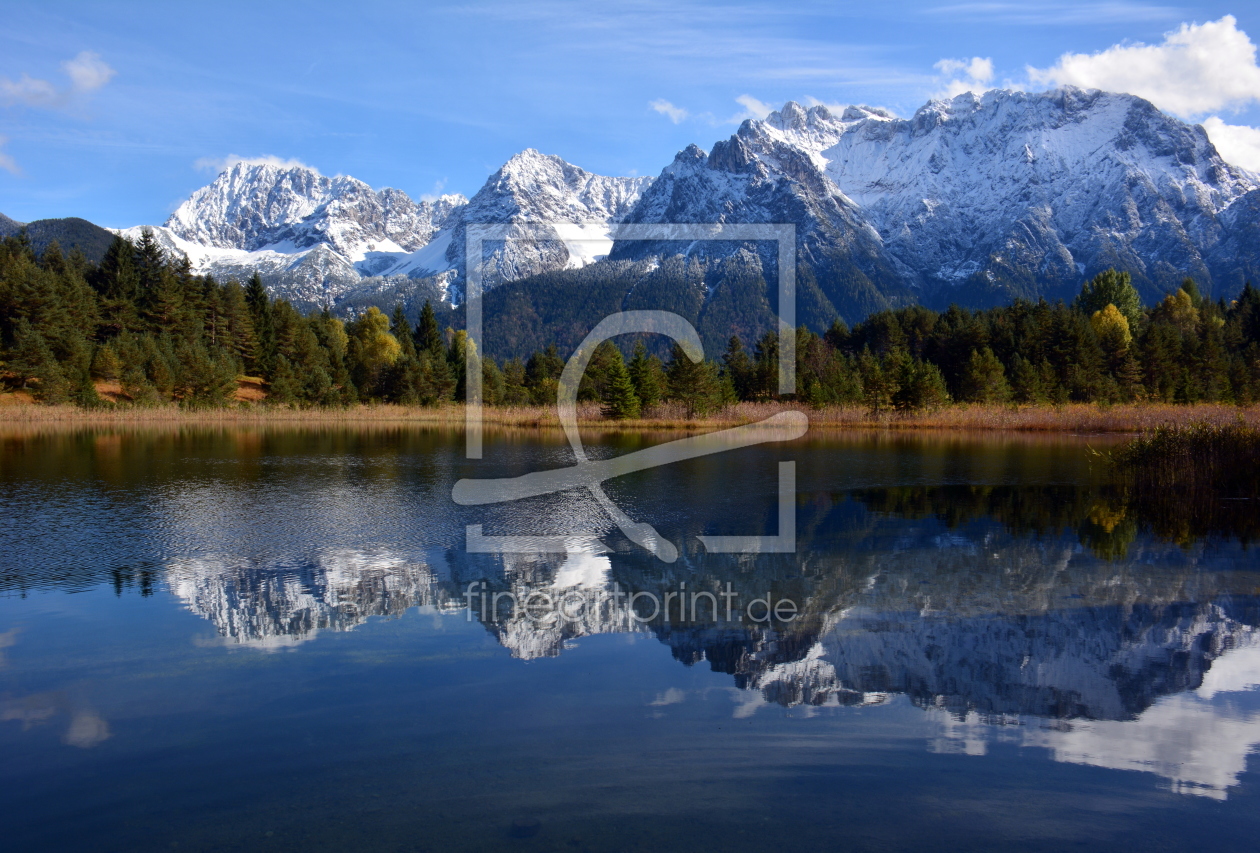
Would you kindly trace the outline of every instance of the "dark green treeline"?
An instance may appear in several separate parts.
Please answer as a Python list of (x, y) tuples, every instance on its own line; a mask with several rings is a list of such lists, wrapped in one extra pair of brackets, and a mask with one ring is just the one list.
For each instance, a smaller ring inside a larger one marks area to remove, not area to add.
[[(428, 303), (414, 327), (399, 307), (389, 317), (373, 307), (347, 324), (325, 312), (302, 316), (286, 301), (269, 298), (257, 276), (244, 285), (192, 274), (186, 260), (171, 261), (148, 232), (136, 245), (117, 237), (98, 266), (51, 245), (38, 257), (22, 235), (0, 242), (0, 379), (9, 389), (26, 388), (42, 402), (105, 406), (96, 389), (106, 382), (134, 406), (174, 401), (186, 406), (218, 406), (233, 400), (241, 377), (254, 377), (266, 387), (268, 404), (339, 407), (365, 401), (431, 405), (462, 398), (469, 369), (481, 370), (487, 404), (553, 404), (565, 356), (553, 345), (527, 358), (502, 362), (472, 352), (464, 332), (442, 328)], [(811, 405), (860, 404), (877, 413), (939, 407), (951, 402), (1016, 403), (1220, 402), (1246, 404), (1260, 400), (1260, 292), (1248, 284), (1235, 301), (1205, 299), (1191, 280), (1151, 309), (1143, 307), (1126, 274), (1108, 271), (1086, 283), (1073, 305), (1025, 302), (974, 312), (954, 307), (942, 313), (914, 306), (873, 315), (850, 330), (838, 321), (822, 336), (803, 328), (796, 331), (797, 398)], [(633, 418), (664, 401), (679, 401), (690, 414), (701, 414), (729, 402), (776, 398), (779, 338), (770, 333), (748, 344), (733, 336), (720, 358), (693, 364), (677, 346), (664, 360), (649, 351), (645, 339), (625, 339), (629, 359), (612, 343), (599, 347), (582, 382), (578, 399), (601, 402), (607, 418)]]

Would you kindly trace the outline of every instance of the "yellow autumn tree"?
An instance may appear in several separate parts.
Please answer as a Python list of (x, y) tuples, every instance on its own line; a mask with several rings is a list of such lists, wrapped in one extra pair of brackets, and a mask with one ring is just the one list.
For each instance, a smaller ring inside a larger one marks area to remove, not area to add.
[(360, 357), (368, 370), (376, 370), (393, 365), (401, 354), (401, 346), (398, 341), (389, 331), (390, 321), (379, 309), (373, 305), (355, 322), (353, 333), (360, 346)]
[(1163, 300), (1156, 309), (1153, 315), (1153, 319), (1162, 319), (1174, 325), (1184, 334), (1192, 334), (1198, 331), (1200, 318), (1199, 311), (1195, 306), (1191, 295), (1183, 289), (1179, 289), (1176, 293), (1170, 295)]
[(1127, 351), (1132, 342), (1132, 334), (1128, 320), (1114, 304), (1109, 304), (1092, 315), (1090, 322), (1105, 351), (1113, 355)]
[(362, 315), (349, 324), (347, 330), (349, 338), (349, 353), (355, 385), (364, 396), (376, 397), (383, 393), (382, 382), (387, 370), (397, 362), (401, 354), (401, 346), (396, 338), (389, 332), (390, 319), (375, 307), (371, 307)]

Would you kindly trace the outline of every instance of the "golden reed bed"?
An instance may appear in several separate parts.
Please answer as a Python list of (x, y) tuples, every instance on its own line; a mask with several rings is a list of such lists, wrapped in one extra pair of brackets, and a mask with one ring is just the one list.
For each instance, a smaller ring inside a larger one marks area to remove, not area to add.
[[(873, 416), (862, 406), (813, 408), (784, 403), (738, 403), (706, 416), (688, 417), (681, 405), (660, 405), (645, 418), (615, 422), (601, 417), (598, 404), (579, 405), (579, 422), (582, 426), (618, 430), (688, 430), (731, 426), (758, 421), (784, 410), (802, 408), (808, 415), (812, 429), (1017, 431), (1026, 432), (1119, 433), (1142, 431), (1162, 425), (1245, 423), (1260, 428), (1260, 406), (1138, 404), (1106, 406), (1083, 404), (1053, 406), (953, 405), (932, 412)], [(0, 428), (131, 425), (260, 425), (311, 426), (428, 425), (459, 429), (466, 423), (466, 409), (461, 403), (432, 408), (389, 405), (358, 406), (341, 409), (303, 409), (249, 405), (190, 411), (178, 407), (82, 409), (71, 406), (0, 405)], [(485, 407), (483, 418), (488, 427), (559, 429), (559, 420), (553, 407), (528, 406), (524, 407)]]

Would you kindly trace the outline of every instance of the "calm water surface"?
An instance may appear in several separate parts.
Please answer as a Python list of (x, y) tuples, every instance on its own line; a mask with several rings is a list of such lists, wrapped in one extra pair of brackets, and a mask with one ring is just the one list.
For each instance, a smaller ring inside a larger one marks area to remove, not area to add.
[[(1202, 534), (1136, 515), (1106, 483), (1092, 449), (1109, 443), (1097, 437), (817, 436), (659, 468), (609, 482), (607, 493), (631, 518), (653, 524), (683, 552), (675, 564), (659, 562), (623, 538), (591, 497), (572, 492), (490, 507), (456, 507), (450, 493), (457, 478), (505, 476), (572, 463), (561, 438), (524, 432), (488, 434), (484, 462), (465, 461), (461, 435), (424, 429), (205, 431), (91, 431), (0, 435), (0, 846), (13, 851), (237, 851), (1108, 850), (1256, 850), (1260, 829), (1260, 562), (1240, 535)], [(707, 554), (696, 536), (777, 533), (776, 462), (796, 460), (798, 553), (753, 557)], [(467, 554), (467, 524), (494, 535), (539, 536), (579, 532), (567, 554)], [(651, 601), (698, 591), (727, 594), (732, 616), (710, 606), (651, 617)], [(591, 436), (591, 456), (611, 456), (664, 440), (662, 436)], [(541, 604), (544, 594), (571, 602), (566, 617), (542, 607), (512, 613), (511, 596)], [(756, 599), (792, 602), (796, 618), (764, 621)]]

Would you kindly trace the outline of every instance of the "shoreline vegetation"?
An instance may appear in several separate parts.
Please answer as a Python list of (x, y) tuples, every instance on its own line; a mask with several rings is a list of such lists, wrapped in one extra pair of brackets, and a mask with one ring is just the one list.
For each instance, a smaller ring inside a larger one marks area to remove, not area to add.
[[(755, 423), (782, 411), (805, 411), (812, 430), (961, 431), (1071, 433), (1143, 433), (1159, 429), (1244, 426), (1260, 430), (1260, 405), (1134, 403), (1110, 405), (1074, 403), (1055, 405), (956, 404), (929, 411), (875, 414), (861, 405), (813, 407), (797, 402), (734, 403), (705, 414), (689, 414), (684, 404), (662, 403), (639, 418), (608, 419), (597, 402), (578, 404), (578, 423), (581, 428), (611, 431), (658, 431), (716, 429)], [(250, 404), (205, 408), (189, 408), (176, 405), (84, 407), (69, 405), (35, 405), (0, 394), (0, 430), (29, 427), (158, 426), (241, 426), (252, 425), (296, 427), (357, 426), (417, 426), (465, 429), (467, 421), (467, 406), (453, 402), (437, 407), (381, 404), (331, 408), (300, 408)], [(559, 430), (561, 426), (554, 406), (484, 406), (482, 420), (485, 428)]]
[(1114, 511), (1102, 514), (1115, 520), (1128, 515), (1141, 519), (1159, 536), (1183, 544), (1208, 536), (1238, 537), (1245, 545), (1260, 537), (1260, 515), (1255, 507), (1260, 498), (1260, 432), (1253, 422), (1219, 425), (1162, 426), (1144, 432), (1107, 454), (1112, 466), (1111, 473), (1119, 488), (1117, 506), (1123, 510), (1118, 514)]
[[(591, 317), (522, 315), (515, 329), (500, 329), (481, 353), (452, 313), (445, 329), (428, 301), (414, 322), (399, 303), (389, 317), (373, 306), (345, 322), (326, 309), (303, 316), (287, 301), (272, 298), (256, 273), (246, 285), (193, 274), (187, 261), (169, 258), (147, 230), (136, 244), (117, 237), (99, 265), (51, 244), (37, 256), (24, 234), (0, 241), (0, 419), (9, 424), (227, 423), (463, 425), (470, 378), (479, 376), (487, 426), (558, 428), (555, 406), (561, 382), (576, 381), (581, 426), (612, 431), (716, 428), (754, 423), (789, 408), (806, 411), (814, 429), (938, 429), (1112, 433), (1194, 424), (1258, 423), (1260, 408), (1260, 289), (1245, 285), (1235, 299), (1211, 299), (1190, 279), (1156, 306), (1144, 307), (1127, 274), (1109, 269), (1085, 282), (1073, 303), (1021, 302), (974, 311), (953, 306), (943, 313), (915, 304), (872, 314), (851, 328), (832, 312), (813, 316), (813, 325), (777, 331), (773, 316), (732, 303), (720, 314), (679, 303), (671, 308), (697, 331), (712, 358), (646, 333), (598, 344), (579, 379), (566, 374), (570, 336), (585, 332)], [(763, 278), (734, 279), (715, 268), (713, 286), (756, 295), (765, 290)], [(794, 355), (795, 393), (779, 395), (787, 341)], [(681, 266), (664, 283), (668, 294), (699, 291)]]

